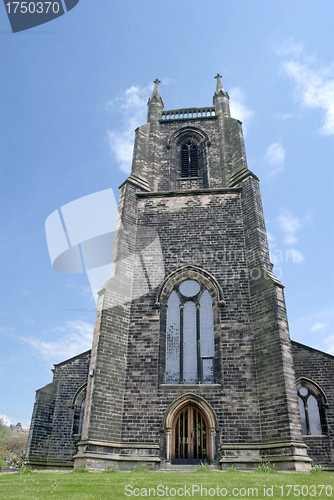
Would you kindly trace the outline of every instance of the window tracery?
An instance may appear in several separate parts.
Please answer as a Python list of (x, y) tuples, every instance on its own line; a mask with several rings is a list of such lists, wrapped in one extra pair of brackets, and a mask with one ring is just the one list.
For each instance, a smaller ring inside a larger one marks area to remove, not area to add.
[(299, 406), (302, 428), (302, 435), (321, 435), (326, 433), (325, 405), (321, 394), (318, 388), (309, 381), (299, 381), (298, 400)]
[(214, 331), (212, 301), (211, 295), (205, 287), (196, 280), (189, 279), (175, 286), (169, 297), (167, 304), (166, 347), (166, 384), (176, 384), (180, 383), (189, 384), (201, 383), (206, 384), (214, 383)]

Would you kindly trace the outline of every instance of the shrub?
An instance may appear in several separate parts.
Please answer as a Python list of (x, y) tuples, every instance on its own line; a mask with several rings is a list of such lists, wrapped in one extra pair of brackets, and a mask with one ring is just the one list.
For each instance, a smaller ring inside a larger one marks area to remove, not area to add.
[(20, 468), (23, 464), (25, 456), (25, 452), (27, 444), (28, 436), (28, 430), (22, 429), (21, 424), (17, 424), (15, 427), (11, 428), (5, 425), (0, 420), (0, 459), (5, 463), (5, 467), (16, 468)]

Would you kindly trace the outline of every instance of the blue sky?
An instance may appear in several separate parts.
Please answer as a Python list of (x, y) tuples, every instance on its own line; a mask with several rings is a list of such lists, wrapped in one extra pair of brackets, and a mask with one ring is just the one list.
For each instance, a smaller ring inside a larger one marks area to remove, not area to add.
[(224, 87), (230, 95), (232, 115), (243, 120), (248, 166), (260, 179), (265, 217), (276, 274), (284, 284), (291, 338), (334, 355), (333, 256), (334, 17), (333, 0), (255, 1), (196, 0), (140, 1), (81, 0), (73, 10), (52, 22), (24, 32), (12, 34), (4, 6), (0, 11), (0, 103), (0, 163), (1, 215), (0, 249), (1, 283), (0, 322), (0, 413), (13, 423), (29, 424), (36, 389), (52, 381), (51, 365), (90, 348), (95, 312), (95, 304), (87, 276), (83, 274), (63, 274), (52, 269), (45, 236), (45, 221), (51, 213), (74, 200), (110, 187), (118, 197), (118, 187), (129, 173), (134, 128), (146, 121), (146, 104), (156, 77), (161, 80), (160, 90), (166, 108), (211, 106), (216, 82), (213, 77), (220, 71)]

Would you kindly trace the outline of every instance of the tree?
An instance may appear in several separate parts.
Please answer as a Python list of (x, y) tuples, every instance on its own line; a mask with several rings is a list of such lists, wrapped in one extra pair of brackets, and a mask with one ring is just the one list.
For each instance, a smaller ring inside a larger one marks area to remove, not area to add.
[(28, 436), (28, 430), (23, 429), (20, 423), (10, 427), (6, 426), (0, 418), (0, 470), (4, 467), (10, 467), (19, 468), (23, 464)]

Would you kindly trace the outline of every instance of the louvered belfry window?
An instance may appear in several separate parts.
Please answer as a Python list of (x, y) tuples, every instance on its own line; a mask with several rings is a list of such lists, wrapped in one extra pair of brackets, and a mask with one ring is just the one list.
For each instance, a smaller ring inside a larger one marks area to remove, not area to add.
[(212, 299), (210, 293), (198, 282), (194, 280), (186, 280), (174, 288), (169, 298), (167, 306), (167, 327), (166, 358), (166, 384), (195, 384), (199, 383), (206, 384), (214, 383), (214, 329)]
[(197, 146), (190, 141), (188, 141), (181, 147), (181, 177), (198, 177), (198, 151)]

